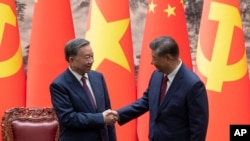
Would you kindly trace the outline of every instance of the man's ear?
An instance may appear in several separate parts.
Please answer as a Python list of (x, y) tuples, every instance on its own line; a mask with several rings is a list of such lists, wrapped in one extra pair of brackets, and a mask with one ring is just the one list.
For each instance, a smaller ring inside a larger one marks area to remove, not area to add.
[(174, 58), (172, 55), (168, 54), (165, 55), (165, 56), (167, 60), (173, 60)]
[(163, 56), (167, 59), (170, 59), (171, 58), (170, 54), (166, 54)]
[(69, 57), (69, 62), (73, 62), (74, 58), (73, 57)]

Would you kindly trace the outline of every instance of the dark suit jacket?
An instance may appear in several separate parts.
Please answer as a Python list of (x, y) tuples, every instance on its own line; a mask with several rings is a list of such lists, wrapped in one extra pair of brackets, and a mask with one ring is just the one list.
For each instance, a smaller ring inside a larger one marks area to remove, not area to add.
[(87, 96), (84, 91), (82, 86), (73, 74), (68, 70), (68, 69), (55, 79), (50, 86), (50, 90), (52, 103), (59, 120), (60, 126), (59, 141), (102, 141), (101, 135), (105, 135), (106, 138), (110, 138), (106, 141), (116, 141), (115, 128), (114, 126), (105, 126), (105, 125), (102, 113), (104, 111), (111, 108), (110, 102), (106, 85), (104, 78), (102, 74), (94, 71), (89, 71), (88, 75), (96, 100), (97, 106), (97, 110), (94, 110)]
[(200, 80), (196, 75), (182, 64), (173, 81), (163, 101), (159, 107), (158, 105), (159, 101), (160, 89), (163, 77), (163, 73), (156, 71), (153, 72), (147, 89), (144, 93), (144, 95), (134, 103), (128, 106), (118, 110), (120, 120), (119, 123), (121, 125), (141, 115), (149, 110), (150, 117), (149, 126), (149, 140), (152, 141), (203, 141), (205, 140), (208, 123), (208, 101), (206, 92), (204, 84)]

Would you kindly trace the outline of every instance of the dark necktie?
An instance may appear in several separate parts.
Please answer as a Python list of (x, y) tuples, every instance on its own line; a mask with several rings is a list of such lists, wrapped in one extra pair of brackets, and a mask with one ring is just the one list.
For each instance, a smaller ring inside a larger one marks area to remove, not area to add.
[[(87, 78), (83, 76), (81, 80), (82, 80), (83, 84), (84, 91), (85, 91), (94, 109), (96, 109), (96, 105), (94, 101), (93, 97), (88, 86), (87, 87), (86, 80)], [(107, 137), (108, 139), (107, 132), (107, 128), (106, 130), (107, 127), (102, 128), (104, 129), (100, 129), (100, 133), (101, 135), (102, 141), (108, 141), (108, 140)]]
[(83, 88), (87, 95), (94, 109), (96, 109), (96, 104), (95, 103), (92, 95), (89, 88), (88, 87), (86, 83), (86, 77), (83, 76), (81, 79), (83, 83)]
[(162, 102), (166, 94), (167, 83), (168, 79), (167, 75), (166, 75), (163, 80), (161, 88), (160, 100), (160, 104)]

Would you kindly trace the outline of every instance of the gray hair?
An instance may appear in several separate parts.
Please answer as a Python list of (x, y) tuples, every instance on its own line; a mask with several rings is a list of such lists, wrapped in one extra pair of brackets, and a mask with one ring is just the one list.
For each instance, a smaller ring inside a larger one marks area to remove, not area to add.
[(69, 40), (66, 44), (64, 49), (65, 57), (66, 61), (69, 62), (69, 57), (74, 56), (76, 56), (78, 52), (78, 51), (80, 48), (90, 44), (91, 43), (87, 40), (80, 38), (74, 38), (76, 39)]

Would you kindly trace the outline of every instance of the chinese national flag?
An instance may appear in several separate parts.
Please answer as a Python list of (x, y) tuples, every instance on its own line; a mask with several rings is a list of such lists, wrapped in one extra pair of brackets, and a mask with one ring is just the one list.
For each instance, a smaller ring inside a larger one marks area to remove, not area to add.
[(32, 25), (30, 42), (30, 46), (28, 60), (27, 86), (27, 107), (36, 107), (51, 106), (49, 87), (50, 84), (54, 78), (67, 68), (67, 63), (64, 56), (64, 47), (68, 40), (74, 38), (74, 29), (73, 25), (71, 9), (70, 4), (70, 0), (36, 0), (34, 7), (34, 12), (32, 21)]
[(240, 10), (239, 9), (239, 1), (217, 0), (205, 0), (204, 3), (200, 28), (200, 32), (197, 49), (196, 72), (204, 82), (208, 93), (209, 103), (209, 123), (207, 135), (207, 141), (229, 141), (229, 130), (231, 124), (250, 124), (250, 104), (249, 81), (246, 52), (245, 49)]
[[(14, 107), (18, 107), (25, 106), (25, 95), (26, 81), (23, 62), (22, 57), (22, 50), (20, 41), (16, 10), (15, 1), (13, 0), (0, 0), (0, 57), (0, 104), (1, 102), (0, 111), (0, 115), (1, 119), (6, 110)], [(1, 136), (0, 134), (0, 138), (2, 138)], [(0, 129), (1, 131), (1, 126)]]
[[(86, 35), (86, 39), (90, 41), (94, 52), (94, 57), (95, 61), (92, 68), (103, 73), (104, 74), (108, 89), (112, 107), (115, 110), (127, 105), (135, 101), (136, 99), (136, 91), (135, 76), (133, 56), (132, 41), (130, 22), (129, 9), (129, 0), (111, 0), (107, 1), (99, 0), (92, 0), (90, 6)], [(128, 123), (122, 126), (116, 125), (117, 140), (122, 141), (137, 141), (136, 126), (136, 120), (133, 120)]]
[[(181, 0), (149, 0), (148, 11), (147, 11), (145, 27), (143, 41), (141, 51), (141, 55), (139, 68), (138, 79), (138, 98), (142, 96), (143, 93), (146, 89), (152, 72), (155, 68), (151, 63), (151, 51), (149, 47), (150, 42), (154, 39), (160, 36), (170, 36), (174, 38), (177, 42), (179, 46), (180, 50), (180, 56), (183, 62), (192, 70), (192, 63), (187, 30), (185, 17), (184, 6)], [(148, 113), (138, 118), (138, 133), (140, 141), (144, 141), (148, 140), (148, 128), (149, 124), (148, 123), (149, 119), (148, 117)]]

